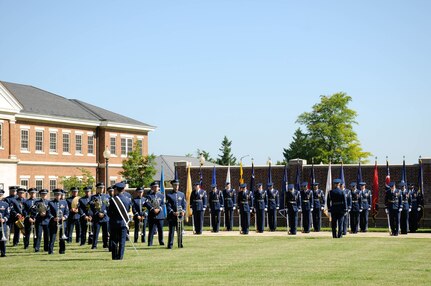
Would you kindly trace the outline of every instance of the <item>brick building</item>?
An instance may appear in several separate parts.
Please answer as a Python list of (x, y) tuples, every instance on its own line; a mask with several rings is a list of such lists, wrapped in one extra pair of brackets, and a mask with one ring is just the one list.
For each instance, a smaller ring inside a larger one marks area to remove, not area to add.
[(155, 127), (130, 118), (75, 99), (68, 99), (32, 86), (0, 81), (0, 186), (6, 190), (11, 185), (52, 189), (61, 186), (61, 178), (75, 175), (79, 177), (83, 173), (77, 168), (86, 168), (99, 181), (106, 182), (105, 159), (102, 155), (106, 147), (110, 150), (111, 156), (109, 160), (108, 179), (110, 183), (116, 182), (122, 179), (118, 172), (122, 170), (122, 162), (128, 155), (136, 141), (140, 146), (144, 155), (148, 155), (148, 132), (153, 131)]

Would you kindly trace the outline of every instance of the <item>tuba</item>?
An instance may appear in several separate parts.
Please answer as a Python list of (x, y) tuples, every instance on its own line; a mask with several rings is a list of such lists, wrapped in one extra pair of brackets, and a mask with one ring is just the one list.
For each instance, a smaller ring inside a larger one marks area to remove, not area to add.
[(44, 216), (46, 215), (47, 211), (47, 207), (44, 202), (39, 202), (36, 209), (37, 211), (37, 215)]

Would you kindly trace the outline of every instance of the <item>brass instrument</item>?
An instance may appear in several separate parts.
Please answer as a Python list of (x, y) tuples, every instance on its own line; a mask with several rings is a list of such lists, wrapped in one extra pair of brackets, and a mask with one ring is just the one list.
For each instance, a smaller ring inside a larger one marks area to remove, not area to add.
[[(63, 240), (67, 240), (68, 239), (66, 235), (65, 234), (65, 230), (63, 216), (63, 211), (61, 211), (59, 202), (58, 204), (57, 219), (57, 228), (58, 234), (60, 233), (60, 229), (61, 229), (62, 235), (59, 239)], [(60, 222), (61, 220), (61, 224)]]
[(47, 207), (44, 202), (39, 202), (37, 206), (37, 214), (41, 216), (46, 216), (47, 211)]
[(24, 236), (25, 234), (24, 219), (25, 219), (22, 215), (18, 215), (18, 219), (19, 220), (15, 221), (15, 225), (20, 231)]
[(78, 196), (77, 196), (72, 200), (71, 205), (71, 210), (74, 214), (78, 213), (78, 209), (79, 201), (80, 197)]
[(181, 206), (177, 206), (177, 214), (178, 212), (177, 221), (177, 237), (178, 247), (181, 248), (182, 248), (182, 244), (183, 228), (183, 216), (182, 214), (183, 210)]
[(6, 242), (7, 240), (4, 230), (4, 225), (3, 221), (1, 221), (3, 218), (2, 214), (0, 212), (0, 219), (1, 223), (0, 228), (2, 235), (1, 240), (2, 242)]

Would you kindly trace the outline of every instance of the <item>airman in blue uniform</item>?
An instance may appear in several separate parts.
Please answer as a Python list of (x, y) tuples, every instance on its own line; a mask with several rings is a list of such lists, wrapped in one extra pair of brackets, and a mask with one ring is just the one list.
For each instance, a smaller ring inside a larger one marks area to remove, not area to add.
[(103, 183), (96, 183), (96, 194), (91, 197), (90, 201), (90, 205), (91, 211), (93, 215), (92, 217), (93, 229), (93, 238), (92, 249), (96, 249), (97, 247), (100, 228), (102, 228), (102, 234), (103, 248), (108, 248), (108, 240), (109, 236), (108, 232), (109, 218), (107, 214), (107, 209), (109, 202), (109, 195), (103, 193), (104, 187), (105, 187)]
[(149, 221), (148, 242), (148, 246), (153, 246), (153, 237), (155, 233), (156, 227), (158, 235), (159, 245), (164, 245), (163, 236), (163, 227), (165, 215), (163, 210), (165, 206), (165, 202), (164, 195), (160, 193), (159, 188), (159, 182), (152, 182), (150, 186), (151, 186), (151, 190), (147, 197), (148, 200), (152, 206), (149, 212), (148, 221)]
[[(10, 186), (9, 189), (9, 195), (3, 200), (7, 203), (8, 203), (11, 209), (10, 210), (12, 213), (12, 205), (13, 201), (17, 198), (17, 190), (21, 187), (17, 186)], [(13, 218), (11, 213), (10, 212), (10, 217), (7, 223), (7, 227), (9, 235), (7, 235), (8, 239), (10, 239), (10, 235), (14, 230), (14, 218)]]
[(218, 190), (216, 184), (212, 184), (211, 186), (212, 190), (209, 194), (209, 204), (211, 219), (212, 228), (212, 232), (216, 233), (219, 232), (220, 228), (220, 223), (221, 211), (223, 211), (224, 205), (224, 201), (222, 191)]
[(333, 238), (342, 238), (343, 219), (347, 211), (347, 202), (345, 194), (340, 188), (341, 182), (340, 178), (333, 181), (334, 188), (329, 192), (327, 200), (327, 207), (332, 219), (331, 223), (332, 233)]
[(227, 231), (232, 231), (233, 225), (234, 224), (233, 215), (234, 210), (236, 210), (237, 203), (236, 202), (236, 190), (231, 188), (231, 183), (227, 182), (223, 191), (224, 203), (224, 212), (225, 226)]
[(319, 189), (319, 182), (315, 182), (311, 185), (313, 185), (313, 209), (312, 213), (313, 221), (313, 228), (314, 232), (319, 232), (321, 229), (321, 218), (322, 210), (324, 209), (325, 199), (325, 195), (323, 191), (324, 190)]
[(352, 200), (351, 191), (348, 187), (347, 189), (345, 185), (342, 181), (341, 185), (341, 189), (344, 193), (346, 197), (347, 207), (347, 211), (344, 218), (343, 219), (343, 235), (347, 235), (348, 230), (350, 221), (350, 213), (352, 205)]
[(360, 231), (363, 232), (367, 232), (368, 230), (368, 223), (369, 211), (371, 210), (372, 200), (372, 193), (370, 190), (366, 189), (366, 183), (364, 182), (360, 182), (359, 184), (361, 189), (360, 196), (361, 207), (360, 212)]
[(268, 209), (268, 199), (266, 190), (263, 189), (263, 187), (262, 183), (258, 183), (257, 188), (254, 193), (253, 200), (254, 204), (253, 209), (254, 207), (255, 216), (256, 232), (260, 233), (264, 233), (265, 221), (265, 213)]
[[(17, 196), (15, 199), (11, 199), (10, 202), (11, 211), (10, 214), (10, 221), (14, 223), (15, 224), (18, 220), (19, 222), (20, 220), (23, 225), (25, 217), (23, 213), (24, 204), (26, 200), (25, 197), (26, 193), (26, 189), (22, 188), (18, 188), (17, 192)], [(13, 246), (17, 246), (20, 240), (20, 229), (15, 225), (14, 225), (14, 229), (13, 234), (14, 232), (13, 241)]]
[[(34, 217), (36, 210), (36, 206), (35, 206), (37, 190), (33, 188), (28, 189), (29, 197), (24, 203), (23, 210), (23, 214), (25, 218), (24, 223), (24, 227), (25, 232), (24, 239), (24, 249), (28, 249), (30, 241), (30, 237), (33, 231), (33, 235), (37, 232), (34, 231), (36, 230), (34, 225), (35, 221), (32, 217)], [(33, 246), (35, 245), (35, 236), (33, 236)]]
[(390, 182), (389, 187), (386, 191), (385, 196), (385, 205), (386, 207), (385, 211), (389, 216), (389, 220), (391, 231), (391, 235), (398, 236), (399, 232), (400, 214), (402, 210), (402, 200), (400, 191), (396, 187), (395, 182)]
[[(174, 235), (176, 229), (180, 237), (176, 237), (179, 241), (179, 247), (181, 248), (183, 247), (182, 238), (182, 223), (185, 213), (187, 205), (186, 204), (186, 200), (185, 196), (183, 192), (179, 191), (179, 180), (172, 180), (171, 183), (173, 188), (172, 192), (167, 195), (167, 199), (166, 206), (168, 215), (167, 215), (169, 227), (168, 245), (167, 248), (170, 249), (173, 247)], [(180, 229), (177, 228), (180, 227)]]
[(191, 202), (191, 207), (193, 215), (194, 229), (195, 234), (202, 234), (204, 219), (204, 215), (207, 205), (207, 195), (206, 191), (200, 188), (200, 182), (197, 182), (194, 184), (195, 188), (192, 192), (190, 200)]
[(409, 219), (409, 214), (411, 211), (411, 198), (409, 192), (406, 187), (406, 183), (404, 182), (400, 182), (399, 185), (400, 192), (401, 198), (401, 206), (402, 210), (400, 216), (400, 230), (401, 234), (407, 234), (409, 230), (409, 223), (408, 225)]
[(357, 183), (353, 181), (350, 185), (351, 195), (351, 204), (350, 219), (350, 223), (351, 233), (356, 234), (358, 233), (359, 225), (360, 205), (360, 190), (357, 189)]
[(268, 214), (269, 231), (273, 232), (276, 230), (277, 226), (277, 213), (279, 209), (279, 191), (273, 188), (273, 183), (271, 182), (267, 184), (267, 188)]
[(114, 260), (122, 260), (124, 256), (124, 253), (127, 235), (129, 218), (128, 213), (131, 207), (131, 202), (129, 198), (124, 195), (125, 184), (121, 182), (114, 185), (114, 196), (110, 199), (108, 209), (109, 222), (111, 234), (110, 241), (111, 245), (110, 248), (113, 261)]
[(4, 190), (0, 188), (0, 241), (0, 257), (5, 257), (6, 255), (7, 234), (7, 223), (9, 219), (10, 215), (10, 208), (9, 203), (6, 202), (4, 197)]
[(308, 233), (310, 232), (311, 222), (311, 214), (314, 209), (313, 208), (314, 203), (313, 192), (309, 189), (308, 188), (308, 182), (303, 182), (301, 185), (301, 193), (300, 191), (302, 206), (301, 205), (302, 215), (302, 225), (303, 231), (304, 233)]
[(237, 204), (238, 202), (238, 211), (240, 215), (240, 220), (241, 234), (247, 234), (249, 233), (250, 221), (250, 214), (251, 208), (249, 207), (253, 205), (253, 202), (251, 194), (249, 190), (247, 190), (247, 184), (244, 183), (240, 185), (240, 190), (237, 197), (238, 199)]
[(88, 237), (88, 244), (92, 244), (93, 240), (92, 225), (93, 213), (92, 213), (90, 204), (92, 187), (88, 186), (83, 188), (84, 192), (85, 192), (85, 196), (80, 198), (78, 203), (78, 207), (80, 216), (81, 234), (80, 243), (81, 246), (85, 245), (86, 241), (87, 231), (87, 229), (89, 234)]
[(289, 234), (292, 235), (296, 235), (297, 231), (298, 217), (298, 211), (301, 211), (301, 198), (300, 193), (299, 191), (294, 189), (294, 185), (293, 184), (289, 184), (287, 190), (288, 188), (288, 190), (285, 195), (285, 199), (286, 203), (285, 203), (287, 210), (288, 219), (289, 225)]
[(417, 231), (418, 227), (419, 217), (419, 213), (420, 209), (418, 197), (418, 191), (415, 187), (413, 183), (409, 183), (409, 195), (411, 202), (411, 211), (409, 215), (409, 228), (411, 233), (413, 233)]
[(74, 229), (75, 227), (76, 229), (76, 237), (75, 239), (76, 243), (80, 243), (81, 234), (81, 230), (80, 217), (78, 205), (74, 206), (72, 206), (72, 202), (77, 200), (77, 197), (79, 189), (77, 187), (73, 187), (69, 190), (71, 191), (71, 196), (66, 199), (66, 201), (68, 205), (69, 211), (69, 215), (67, 221), (67, 229), (66, 234), (68, 237), (68, 243), (72, 243), (72, 237)]
[(59, 254), (65, 254), (66, 246), (65, 248), (65, 243), (67, 239), (65, 232), (64, 223), (67, 218), (69, 214), (68, 206), (66, 201), (61, 199), (62, 194), (62, 190), (58, 189), (53, 189), (54, 196), (54, 200), (50, 201), (48, 205), (50, 222), (49, 225), (49, 233), (50, 237), (48, 254), (53, 254), (54, 246), (58, 232), (59, 236), (58, 238), (59, 240)]
[(40, 199), (35, 201), (36, 208), (36, 212), (30, 216), (35, 220), (36, 236), (35, 247), (34, 245), (35, 252), (39, 252), (42, 236), (43, 232), (44, 246), (44, 251), (49, 252), (49, 224), (51, 216), (50, 215), (50, 211), (48, 207), (49, 202), (47, 198), (48, 193), (48, 189), (42, 189), (39, 191)]
[(132, 201), (132, 208), (134, 224), (134, 243), (138, 243), (138, 237), (141, 236), (141, 241), (142, 243), (146, 242), (146, 232), (148, 212), (152, 207), (146, 197), (143, 197), (144, 191), (143, 187), (139, 187), (135, 189), (136, 197)]

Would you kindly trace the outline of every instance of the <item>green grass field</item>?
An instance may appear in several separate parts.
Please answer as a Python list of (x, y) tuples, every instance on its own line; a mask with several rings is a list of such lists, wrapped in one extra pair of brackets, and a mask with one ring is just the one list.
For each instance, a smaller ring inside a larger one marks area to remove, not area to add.
[(251, 236), (215, 237), (189, 235), (184, 237), (184, 248), (170, 250), (157, 246), (150, 248), (143, 244), (137, 244), (138, 255), (128, 241), (124, 261), (112, 261), (108, 251), (100, 249), (91, 251), (88, 245), (81, 247), (74, 243), (67, 245), (66, 255), (50, 255), (23, 250), (21, 245), (16, 248), (8, 247), (7, 257), (0, 259), (1, 285), (185, 285), (289, 285), (294, 284), (315, 285), (428, 285), (431, 281), (431, 239), (393, 238), (357, 238), (351, 236), (336, 240), (328, 237), (323, 238)]

